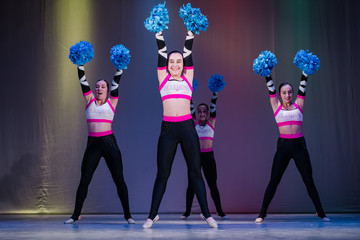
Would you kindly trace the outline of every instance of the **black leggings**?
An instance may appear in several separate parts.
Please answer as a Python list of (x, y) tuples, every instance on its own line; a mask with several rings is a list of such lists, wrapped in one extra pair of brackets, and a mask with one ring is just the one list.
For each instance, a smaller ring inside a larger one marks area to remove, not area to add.
[(158, 143), (157, 158), (157, 165), (158, 169), (153, 191), (151, 207), (148, 219), (154, 219), (158, 212), (159, 207), (166, 188), (168, 178), (169, 178), (178, 143), (180, 144), (188, 169), (188, 176), (191, 182), (201, 208), (202, 214), (207, 218), (211, 216), (207, 204), (205, 187), (201, 172), (200, 147), (197, 133), (196, 132), (193, 120), (192, 119), (180, 122), (162, 122), (161, 131)]
[[(201, 155), (201, 164), (204, 175), (208, 185), (210, 189), (211, 196), (213, 200), (216, 207), (216, 210), (219, 216), (225, 216), (221, 206), (221, 203), (219, 191), (217, 185), (217, 175), (216, 164), (213, 151), (209, 151), (211, 152), (201, 152), (200, 157)], [(186, 210), (184, 214), (182, 215), (187, 216), (191, 215), (190, 214), (194, 196), (194, 192), (191, 186), (191, 182), (189, 180), (188, 182), (188, 187), (186, 193)]]
[(117, 144), (115, 136), (112, 134), (107, 136), (99, 137), (88, 137), (87, 147), (83, 159), (81, 169), (81, 176), (80, 183), (77, 190), (75, 208), (73, 214), (71, 218), (74, 220), (78, 220), (81, 212), (82, 207), (88, 191), (88, 187), (101, 158), (103, 156), (110, 171), (117, 188), (117, 192), (120, 199), (123, 207), (124, 215), (125, 219), (131, 218), (131, 216), (129, 208), (128, 191), (123, 175), (123, 169), (121, 155), (120, 151)]
[(269, 205), (274, 195), (278, 185), (288, 165), (291, 158), (293, 158), (295, 162), (296, 166), (300, 173), (303, 181), (307, 189), (307, 191), (312, 201), (315, 206), (318, 216), (322, 218), (326, 216), (322, 207), (318, 193), (312, 177), (312, 169), (309, 155), (306, 147), (306, 143), (304, 137), (299, 137), (301, 138), (289, 139), (279, 138), (277, 144), (277, 149), (272, 166), (271, 177), (270, 181), (266, 189), (263, 201), (261, 210), (259, 216), (261, 218), (265, 218), (267, 211)]

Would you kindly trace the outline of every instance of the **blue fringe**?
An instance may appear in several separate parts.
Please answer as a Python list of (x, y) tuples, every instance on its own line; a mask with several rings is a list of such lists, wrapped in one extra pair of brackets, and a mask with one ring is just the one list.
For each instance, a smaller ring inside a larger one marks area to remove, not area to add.
[(192, 8), (190, 3), (189, 2), (186, 6), (184, 5), (180, 8), (179, 13), (180, 17), (184, 20), (184, 24), (187, 28), (188, 31), (192, 31), (193, 33), (198, 34), (202, 31), (206, 31), (208, 27), (208, 21), (206, 17), (201, 12), (199, 8)]
[(294, 63), (296, 67), (300, 68), (305, 74), (310, 75), (314, 74), (319, 68), (320, 64), (320, 61), (318, 57), (312, 53), (309, 53), (309, 50), (305, 51), (306, 50), (299, 50), (295, 55), (293, 63)]
[(223, 79), (225, 78), (221, 75), (217, 74), (214, 74), (209, 78), (208, 83), (208, 87), (210, 91), (215, 92), (219, 92), (223, 90), (226, 84), (226, 83)]
[(111, 61), (118, 70), (125, 69), (127, 69), (127, 65), (129, 64), (130, 60), (130, 56), (129, 52), (130, 52), (124, 45), (120, 44), (111, 48), (110, 53), (111, 54), (110, 59)]
[(92, 60), (94, 56), (94, 52), (93, 47), (89, 42), (83, 41), (81, 41), (70, 47), (69, 59), (74, 63), (72, 64), (80, 65), (84, 65)]
[(276, 56), (271, 52), (267, 50), (263, 51), (262, 51), (258, 57), (258, 58), (255, 59), (253, 63), (253, 71), (263, 77), (268, 76), (271, 74), (272, 68), (276, 66), (277, 62)]
[(193, 86), (193, 91), (197, 90), (198, 88), (198, 82), (194, 77), (193, 79), (193, 83), (192, 88)]
[(145, 28), (151, 32), (161, 32), (165, 29), (168, 29), (169, 19), (168, 11), (165, 5), (165, 1), (164, 4), (159, 4), (152, 9), (150, 13), (150, 16), (144, 21)]

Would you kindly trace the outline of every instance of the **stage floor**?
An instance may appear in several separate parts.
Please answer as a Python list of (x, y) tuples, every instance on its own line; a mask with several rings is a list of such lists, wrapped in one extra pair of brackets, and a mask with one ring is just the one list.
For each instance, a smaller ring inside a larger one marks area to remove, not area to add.
[(134, 225), (129, 225), (118, 215), (83, 215), (82, 220), (78, 221), (74, 224), (63, 224), (64, 220), (68, 219), (69, 215), (0, 215), (0, 240), (15, 239), (19, 240), (26, 239), (34, 239), (38, 240), (47, 239), (75, 239), (79, 240), (86, 239), (232, 239), (265, 239), (269, 240), (274, 239), (334, 239), (338, 240), (345, 239), (360, 239), (360, 214), (329, 214), (330, 222), (322, 222), (320, 218), (314, 216), (309, 214), (269, 214), (265, 221), (261, 224), (254, 224), (256, 214), (229, 214), (230, 220), (221, 220), (216, 216), (213, 217), (218, 221), (219, 229), (212, 229), (204, 221), (200, 219), (198, 214), (191, 215), (187, 220), (179, 220), (180, 214), (160, 214), (160, 220), (154, 224), (151, 229), (142, 229), (142, 225), (146, 219), (147, 215), (143, 214), (134, 214), (133, 217), (138, 223)]

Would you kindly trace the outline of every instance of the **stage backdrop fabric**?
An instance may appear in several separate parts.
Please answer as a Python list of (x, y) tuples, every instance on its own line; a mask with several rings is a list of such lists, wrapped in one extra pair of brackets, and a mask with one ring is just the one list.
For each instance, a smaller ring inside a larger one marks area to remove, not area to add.
[[(68, 58), (70, 46), (82, 40), (88, 41), (94, 46), (95, 58), (85, 65), (86, 76), (93, 90), (96, 79), (104, 78), (111, 82), (115, 69), (110, 60), (110, 50), (113, 45), (123, 44), (130, 50), (131, 61), (120, 82), (119, 100), (113, 125), (113, 130), (122, 154), (125, 178), (129, 191), (130, 207), (133, 213), (145, 213), (149, 211), (156, 172), (157, 143), (162, 119), (162, 107), (156, 74), (157, 50), (154, 34), (145, 29), (144, 22), (153, 6), (164, 1), (134, 0), (75, 0), (6, 0), (1, 2), (0, 14), (1, 90), (2, 101), (0, 121), (0, 213), (72, 213), (79, 181), (82, 158), (87, 142), (87, 128), (84, 110), (85, 106), (75, 66)], [(199, 7), (209, 20), (209, 29), (195, 36), (193, 51), (196, 78), (200, 84), (192, 97), (195, 105), (201, 102), (210, 103), (211, 93), (207, 87), (208, 78), (215, 73), (223, 75), (227, 85), (217, 100), (217, 117), (214, 149), (218, 173), (218, 184), (225, 213), (258, 212), (270, 174), (277, 139), (279, 135), (270, 105), (265, 80), (252, 71), (253, 61), (262, 50), (270, 50), (276, 54), (278, 62), (272, 73), (276, 86), (285, 81), (291, 82), (297, 92), (301, 73), (292, 62), (297, 51), (302, 49), (314, 52), (321, 60), (320, 70), (309, 77), (305, 103), (303, 129), (311, 159), (314, 179), (326, 212), (360, 212), (360, 104), (360, 80), (357, 71), (360, 65), (360, 2), (355, 0), (225, 0), (193, 0), (192, 7)], [(315, 212), (314, 208), (295, 164), (291, 160), (268, 212)], [(122, 213), (122, 208), (105, 162), (101, 160), (90, 185), (82, 213)], [(179, 146), (159, 212), (181, 212), (185, 210), (185, 193), (187, 185), (187, 169)], [(178, 14), (179, 8), (187, 1), (167, 0), (166, 5), (169, 11), (170, 23), (164, 34), (168, 49), (183, 49), (186, 30)], [(216, 211), (207, 189), (210, 211)], [(199, 213), (199, 206), (195, 200), (193, 210)]]

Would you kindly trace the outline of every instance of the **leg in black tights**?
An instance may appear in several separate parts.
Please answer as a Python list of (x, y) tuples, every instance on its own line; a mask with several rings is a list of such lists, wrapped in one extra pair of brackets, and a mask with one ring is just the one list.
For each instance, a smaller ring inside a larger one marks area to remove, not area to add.
[(171, 168), (176, 152), (177, 144), (180, 143), (188, 168), (188, 174), (202, 210), (203, 215), (207, 218), (211, 216), (208, 209), (207, 205), (205, 187), (201, 175), (200, 154), (200, 150), (198, 138), (192, 119), (182, 122), (163, 122), (158, 144), (158, 160), (157, 158), (158, 170), (154, 186), (152, 198), (151, 208), (148, 219), (154, 219), (157, 214), (163, 195), (165, 191), (168, 178), (170, 176)]
[[(196, 132), (195, 127), (193, 127), (193, 131), (188, 131), (187, 134), (180, 143), (184, 157), (186, 161), (188, 169), (188, 179), (190, 180), (192, 188), (198, 200), (201, 210), (201, 211), (205, 218), (211, 217), (208, 207), (206, 196), (206, 191), (204, 182), (201, 173), (201, 165), (200, 150), (200, 146), (197, 133)], [(193, 123), (192, 119), (189, 124)]]
[(308, 152), (306, 146), (305, 139), (303, 137), (295, 139), (285, 139), (279, 138), (277, 146), (277, 151), (275, 155), (271, 174), (271, 178), (269, 183), (265, 192), (264, 198), (261, 210), (259, 216), (261, 218), (265, 218), (268, 207), (275, 193), (276, 189), (287, 166), (291, 158), (295, 158), (294, 159), (296, 166), (299, 171), (306, 186), (309, 195), (312, 200), (318, 214), (322, 218), (326, 216), (322, 208), (319, 196), (312, 177), (312, 169), (310, 160)]
[(219, 191), (217, 185), (217, 173), (216, 164), (213, 152), (212, 151), (210, 152), (202, 153), (202, 167), (205, 178), (209, 187), (211, 196), (214, 202), (218, 215), (222, 217), (225, 216), (221, 206), (221, 203)]
[(274, 157), (271, 173), (271, 177), (265, 192), (261, 210), (259, 216), (257, 217), (265, 219), (264, 218), (266, 217), (267, 210), (270, 203), (273, 198), (279, 183), (280, 183), (282, 177), (288, 165), (291, 158), (287, 151), (285, 144), (283, 143), (283, 139), (279, 138), (278, 141), (277, 146), (277, 150)]
[(304, 183), (307, 189), (307, 191), (314, 205), (319, 217), (322, 218), (326, 217), (326, 216), (322, 207), (319, 195), (312, 177), (312, 168), (309, 155), (306, 146), (305, 140), (306, 139), (302, 138), (297, 139), (299, 140), (300, 144), (298, 144), (296, 150), (294, 154), (294, 159), (296, 166), (300, 173), (302, 177)]
[(101, 157), (101, 153), (100, 149), (96, 146), (97, 144), (95, 138), (89, 137), (86, 150), (83, 159), (81, 169), (81, 176), (80, 183), (78, 187), (76, 197), (75, 208), (73, 214), (71, 218), (76, 221), (80, 217), (82, 207), (88, 192), (88, 187), (92, 179), (94, 173), (99, 163)]
[(193, 190), (192, 189), (190, 180), (188, 177), (188, 186), (186, 192), (186, 210), (183, 214), (183, 216), (184, 216), (188, 217), (191, 213), (192, 203), (193, 205), (193, 199), (195, 195)]
[[(204, 175), (208, 185), (210, 189), (211, 196), (214, 202), (217, 212), (219, 216), (225, 216), (225, 214), (222, 209), (219, 191), (217, 185), (217, 176), (216, 163), (215, 161), (213, 151), (209, 152), (201, 153), (201, 164)], [(188, 183), (188, 187), (186, 193), (186, 210), (183, 216), (189, 216), (191, 212), (192, 202), (193, 204), (194, 193), (193, 191), (189, 179)]]
[(110, 170), (113, 180), (116, 185), (119, 198), (123, 207), (124, 214), (124, 218), (127, 219), (131, 218), (131, 216), (129, 206), (128, 191), (127, 186), (124, 179), (123, 172), (123, 167), (122, 162), (121, 153), (116, 142), (115, 136), (113, 135), (109, 135), (109, 136), (111, 143), (107, 144), (106, 147), (104, 157), (109, 170)]
[(157, 174), (153, 190), (151, 208), (148, 218), (150, 219), (154, 219), (158, 212), (161, 201), (166, 189), (167, 181), (170, 175), (172, 166), (176, 151), (177, 145), (177, 139), (170, 134), (166, 134), (171, 126), (166, 126), (167, 124), (163, 122), (162, 127), (161, 133), (158, 141), (157, 160)]

